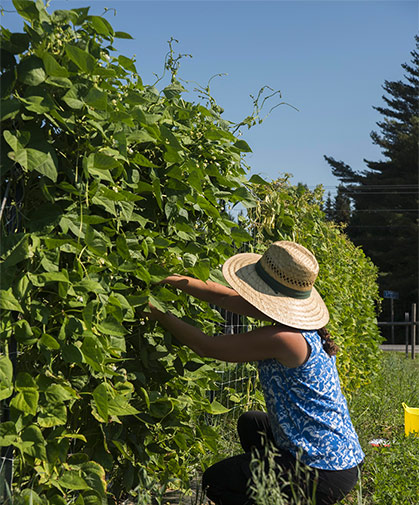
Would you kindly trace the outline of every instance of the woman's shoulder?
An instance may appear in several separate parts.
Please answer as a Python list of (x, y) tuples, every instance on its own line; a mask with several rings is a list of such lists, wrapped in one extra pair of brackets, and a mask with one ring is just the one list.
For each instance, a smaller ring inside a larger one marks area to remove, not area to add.
[(277, 342), (277, 352), (274, 358), (288, 368), (295, 368), (300, 366), (305, 363), (310, 353), (310, 348), (301, 330), (292, 328), (279, 324), (274, 324), (272, 325), (266, 326), (266, 330)]

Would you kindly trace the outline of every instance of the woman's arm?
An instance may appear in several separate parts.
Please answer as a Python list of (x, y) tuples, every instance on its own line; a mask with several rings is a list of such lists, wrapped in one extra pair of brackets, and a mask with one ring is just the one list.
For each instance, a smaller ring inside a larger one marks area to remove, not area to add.
[(178, 318), (169, 312), (163, 313), (150, 304), (150, 318), (155, 320), (181, 342), (189, 347), (200, 356), (207, 357), (229, 362), (248, 362), (272, 358), (276, 359), (286, 366), (292, 368), (299, 366), (308, 358), (309, 347), (301, 333), (297, 330), (287, 329), (285, 330), (278, 326), (265, 326), (246, 333), (218, 335), (213, 337), (207, 335), (197, 328)]
[(262, 320), (272, 321), (269, 317), (265, 315), (239, 295), (236, 291), (230, 288), (209, 280), (205, 282), (194, 278), (182, 275), (173, 275), (167, 277), (161, 282), (172, 286), (185, 292), (199, 299), (218, 306), (232, 312)]

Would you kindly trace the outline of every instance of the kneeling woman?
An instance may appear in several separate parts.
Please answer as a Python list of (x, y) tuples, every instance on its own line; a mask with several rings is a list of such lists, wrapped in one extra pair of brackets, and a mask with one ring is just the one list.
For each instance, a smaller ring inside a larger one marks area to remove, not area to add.
[(266, 439), (275, 446), (275, 470), (278, 474), (278, 487), (283, 478), (295, 474), (297, 457), (309, 472), (309, 493), (315, 493), (317, 505), (331, 505), (342, 499), (355, 485), (364, 456), (350, 418), (346, 401), (341, 391), (335, 357), (336, 349), (324, 327), (329, 319), (328, 310), (314, 286), (319, 268), (315, 257), (304, 247), (294, 242), (280, 241), (272, 244), (262, 256), (251, 253), (242, 253), (229, 258), (223, 267), (223, 274), (232, 289), (211, 281), (205, 282), (190, 277), (175, 275), (167, 277), (163, 282), (205, 301), (236, 313), (271, 322), (267, 325), (245, 333), (222, 335), (211, 337), (170, 313), (164, 313), (151, 306), (149, 317), (157, 321), (180, 341), (200, 355), (230, 362), (258, 362), (260, 379), (266, 402), (267, 412), (247, 412), (240, 417), (238, 424), (239, 436), (244, 453), (219, 462), (207, 469), (203, 477), (203, 485), (208, 497), (218, 505), (252, 505), (250, 464), (253, 450), (262, 451)]

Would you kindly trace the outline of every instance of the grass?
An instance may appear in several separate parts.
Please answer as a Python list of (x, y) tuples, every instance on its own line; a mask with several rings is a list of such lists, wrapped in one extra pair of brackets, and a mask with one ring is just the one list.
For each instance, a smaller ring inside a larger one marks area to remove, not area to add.
[[(360, 486), (342, 501), (340, 505), (419, 505), (419, 436), (404, 436), (404, 417), (403, 402), (412, 407), (419, 407), (419, 360), (406, 359), (403, 354), (393, 353), (383, 353), (381, 371), (369, 385), (356, 393), (349, 402), (349, 409), (363, 449), (366, 455)], [(382, 438), (391, 442), (389, 447), (372, 447), (369, 441)]]

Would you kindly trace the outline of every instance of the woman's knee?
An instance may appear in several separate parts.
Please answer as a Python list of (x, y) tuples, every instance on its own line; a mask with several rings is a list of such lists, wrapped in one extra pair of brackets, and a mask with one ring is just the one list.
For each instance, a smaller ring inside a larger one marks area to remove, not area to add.
[(268, 427), (269, 423), (267, 413), (260, 411), (248, 411), (241, 414), (237, 422), (237, 427), (239, 434), (245, 432), (252, 432), (264, 430)]

